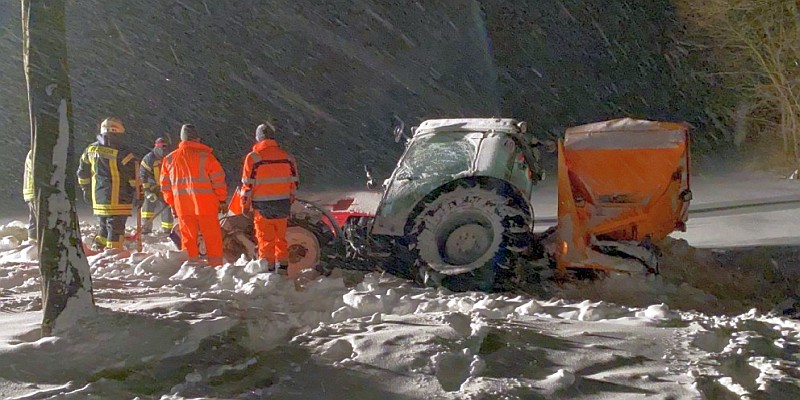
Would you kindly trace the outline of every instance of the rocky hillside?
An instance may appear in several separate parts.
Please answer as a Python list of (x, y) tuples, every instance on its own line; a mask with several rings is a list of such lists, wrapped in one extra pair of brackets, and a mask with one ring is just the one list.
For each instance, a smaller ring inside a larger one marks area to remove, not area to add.
[[(625, 114), (692, 119), (698, 114), (685, 106), (683, 82), (676, 79), (682, 67), (673, 61), (670, 35), (674, 22), (666, 0), (648, 2), (621, 0), (610, 2), (566, 0), (549, 2), (456, 0), (398, 1), (352, 0), (321, 2), (306, 0), (277, 0), (263, 3), (240, 0), (124, 1), (68, 0), (68, 35), (76, 128), (80, 147), (94, 139), (99, 121), (108, 114), (122, 117), (129, 131), (128, 140), (144, 153), (157, 135), (169, 134), (176, 138), (181, 122), (193, 122), (206, 136), (227, 169), (232, 185), (240, 169), (239, 162), (252, 143), (253, 127), (269, 118), (281, 128), (282, 142), (298, 156), (303, 180), (308, 186), (361, 185), (363, 164), (373, 164), (380, 178), (389, 173), (402, 149), (389, 135), (396, 115), (411, 125), (427, 117), (508, 115), (527, 120), (541, 134), (556, 133), (565, 125)], [(28, 136), (26, 97), (20, 57), (19, 1), (0, 0), (0, 136), (9, 144), (0, 161), (12, 177), (0, 183), (0, 201), (16, 198)]]

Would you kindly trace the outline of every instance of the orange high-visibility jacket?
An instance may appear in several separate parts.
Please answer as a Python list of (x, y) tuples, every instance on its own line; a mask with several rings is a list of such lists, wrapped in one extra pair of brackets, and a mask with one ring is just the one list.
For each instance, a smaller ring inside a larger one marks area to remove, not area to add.
[(259, 142), (254, 145), (251, 152), (245, 158), (242, 177), (243, 191), (249, 195), (254, 202), (281, 200), (289, 199), (297, 187), (298, 179), (296, 165), (294, 158), (278, 146), (277, 142), (271, 139), (267, 139)]
[(219, 162), (212, 153), (212, 148), (199, 142), (189, 141), (182, 141), (177, 149), (165, 157), (162, 164), (160, 176), (161, 189), (165, 202), (173, 208), (177, 216), (188, 215), (217, 215), (219, 208), (219, 203), (227, 200), (227, 188), (225, 182), (225, 174)]

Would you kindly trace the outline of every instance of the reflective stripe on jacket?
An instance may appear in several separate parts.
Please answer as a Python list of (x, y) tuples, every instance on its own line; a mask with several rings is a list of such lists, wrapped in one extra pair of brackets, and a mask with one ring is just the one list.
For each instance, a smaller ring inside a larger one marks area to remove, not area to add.
[(189, 141), (182, 141), (176, 150), (172, 152), (164, 158), (161, 168), (160, 177), (161, 190), (165, 202), (173, 208), (177, 216), (190, 215), (217, 215), (220, 202), (225, 202), (227, 198), (227, 188), (225, 182), (225, 175), (220, 164), (212, 153), (212, 148), (199, 142)]
[(32, 149), (27, 154), (24, 166), (23, 187), (23, 198), (25, 202), (33, 201), (35, 197), (35, 193), (33, 171), (33, 158)]
[(85, 149), (80, 159), (77, 175), (79, 184), (87, 190), (87, 186), (91, 185), (93, 211), (95, 215), (102, 216), (130, 215), (132, 211), (132, 205), (135, 194), (135, 169), (138, 164), (133, 153), (125, 149), (120, 149), (104, 146), (98, 142), (94, 142)]
[(270, 139), (266, 139), (255, 144), (251, 152), (246, 157), (244, 163), (242, 177), (243, 191), (250, 196), (253, 202), (283, 200), (289, 199), (297, 187), (298, 179), (296, 165), (294, 158), (277, 145), (277, 141)]
[(144, 189), (149, 189), (153, 187), (157, 189), (160, 187), (160, 171), (162, 163), (162, 159), (157, 157), (151, 150), (142, 160), (139, 172), (142, 185)]

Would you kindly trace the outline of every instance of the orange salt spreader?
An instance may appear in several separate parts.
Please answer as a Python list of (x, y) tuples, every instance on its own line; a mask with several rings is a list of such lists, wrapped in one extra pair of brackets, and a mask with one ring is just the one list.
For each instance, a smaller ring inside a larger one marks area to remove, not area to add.
[[(569, 268), (604, 270), (641, 271), (643, 263), (650, 272), (658, 272), (657, 258), (653, 253), (651, 244), (661, 240), (674, 231), (685, 231), (691, 197), (689, 171), (690, 165), (688, 124), (640, 120), (625, 118), (569, 128), (558, 145), (558, 226), (555, 233), (555, 256), (558, 270), (563, 273)], [(620, 257), (630, 262), (620, 262)]]

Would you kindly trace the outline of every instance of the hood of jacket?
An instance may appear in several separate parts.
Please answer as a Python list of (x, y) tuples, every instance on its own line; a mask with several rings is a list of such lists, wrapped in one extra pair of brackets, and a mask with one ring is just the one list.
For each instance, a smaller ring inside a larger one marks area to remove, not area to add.
[(182, 149), (185, 150), (189, 149), (198, 151), (202, 151), (211, 153), (213, 150), (211, 147), (202, 143), (194, 141), (181, 141), (179, 144), (178, 149)]
[(274, 139), (266, 139), (256, 143), (253, 147), (252, 151), (257, 152), (263, 150), (270, 147), (279, 147), (277, 143)]

